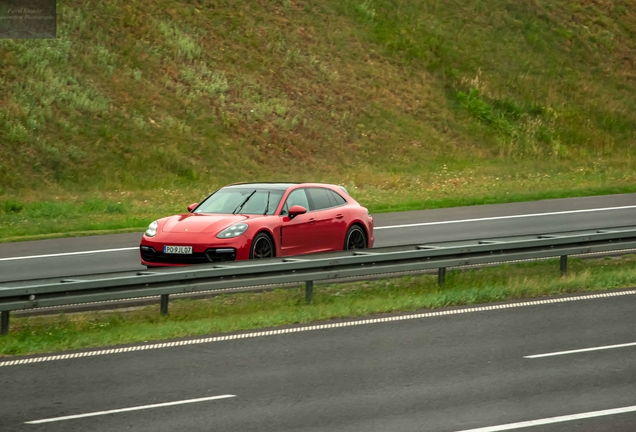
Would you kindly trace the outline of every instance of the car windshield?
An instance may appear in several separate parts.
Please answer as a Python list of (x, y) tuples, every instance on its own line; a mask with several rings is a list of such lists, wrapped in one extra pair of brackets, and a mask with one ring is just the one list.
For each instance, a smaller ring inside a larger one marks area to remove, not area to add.
[(250, 214), (274, 214), (276, 208), (281, 200), (284, 190), (255, 189), (247, 187), (245, 188), (228, 188), (220, 189), (209, 197), (198, 206), (194, 213), (210, 213), (231, 214), (235, 213)]

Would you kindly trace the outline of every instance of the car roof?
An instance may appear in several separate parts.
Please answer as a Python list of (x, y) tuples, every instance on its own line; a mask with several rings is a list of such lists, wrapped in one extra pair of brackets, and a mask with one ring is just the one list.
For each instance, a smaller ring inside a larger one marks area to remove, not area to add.
[(292, 186), (299, 184), (297, 183), (283, 183), (269, 182), (249, 183), (239, 183), (228, 185), (223, 188), (242, 188), (248, 186), (252, 188), (261, 189), (285, 190)]
[(281, 190), (285, 190), (293, 186), (311, 186), (318, 187), (316, 186), (340, 187), (332, 184), (310, 183), (298, 183), (300, 182), (292, 183), (264, 182), (252, 183), (247, 182), (245, 183), (239, 183), (228, 185), (223, 188), (242, 188), (247, 186), (251, 188), (262, 189)]

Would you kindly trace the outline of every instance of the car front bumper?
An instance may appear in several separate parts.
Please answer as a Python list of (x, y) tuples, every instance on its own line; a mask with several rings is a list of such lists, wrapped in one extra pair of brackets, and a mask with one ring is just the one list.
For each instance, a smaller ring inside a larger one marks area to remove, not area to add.
[[(232, 239), (212, 239), (208, 242), (201, 242), (194, 234), (190, 239), (182, 235), (176, 236), (164, 234), (159, 238), (143, 236), (140, 246), (140, 256), (142, 265), (151, 267), (170, 266), (181, 266), (195, 264), (244, 260), (249, 259), (249, 251), (250, 239), (243, 235)], [(164, 253), (164, 246), (192, 246), (192, 254), (170, 254)]]

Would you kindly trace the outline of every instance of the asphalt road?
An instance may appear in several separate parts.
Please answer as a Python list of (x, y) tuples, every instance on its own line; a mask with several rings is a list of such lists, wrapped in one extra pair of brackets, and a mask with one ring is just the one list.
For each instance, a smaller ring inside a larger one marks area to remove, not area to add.
[[(376, 230), (376, 247), (393, 246), (420, 243), (514, 236), (636, 225), (636, 194), (606, 196), (539, 201), (535, 202), (465, 207), (445, 209), (380, 214), (374, 215)], [(137, 249), (142, 234), (123, 234), (0, 244), (0, 282), (75, 276), (93, 274), (142, 270)]]
[[(0, 360), (0, 431), (24, 431), (218, 431), (295, 431), (326, 432), (513, 430), (492, 427), (521, 422), (523, 431), (634, 431), (636, 427), (636, 345), (534, 358), (527, 356), (636, 342), (636, 291), (623, 292), (618, 296), (597, 298), (577, 297), (577, 301), (504, 303), (504, 307), (487, 307), (447, 310), (435, 316), (401, 317), (394, 321), (340, 321), (344, 326), (290, 327), (294, 332), (269, 335), (244, 333), (242, 338), (136, 351), (65, 359), (52, 359), (30, 364), (7, 365)], [(147, 407), (172, 401), (177, 405)], [(88, 417), (71, 418), (67, 417), (102, 412)], [(597, 413), (591, 418), (581, 418), (583, 413)], [(568, 422), (558, 418), (575, 414)], [(218, 396), (222, 399), (191, 401)], [(621, 414), (610, 411), (627, 407)], [(54, 420), (35, 424), (26, 422)], [(548, 418), (557, 423), (544, 424)]]

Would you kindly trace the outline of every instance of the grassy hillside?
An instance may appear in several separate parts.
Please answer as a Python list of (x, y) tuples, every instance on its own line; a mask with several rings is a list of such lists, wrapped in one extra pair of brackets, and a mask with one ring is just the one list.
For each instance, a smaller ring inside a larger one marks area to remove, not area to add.
[(636, 0), (323, 0), (111, 1), (58, 0), (58, 40), (0, 40), (0, 225), (3, 238), (39, 233), (143, 226), (154, 217), (179, 209), (224, 183), (257, 180), (302, 180), (332, 182), (347, 185), (358, 200), (376, 210), (614, 192), (636, 191), (633, 155), (636, 136)]

